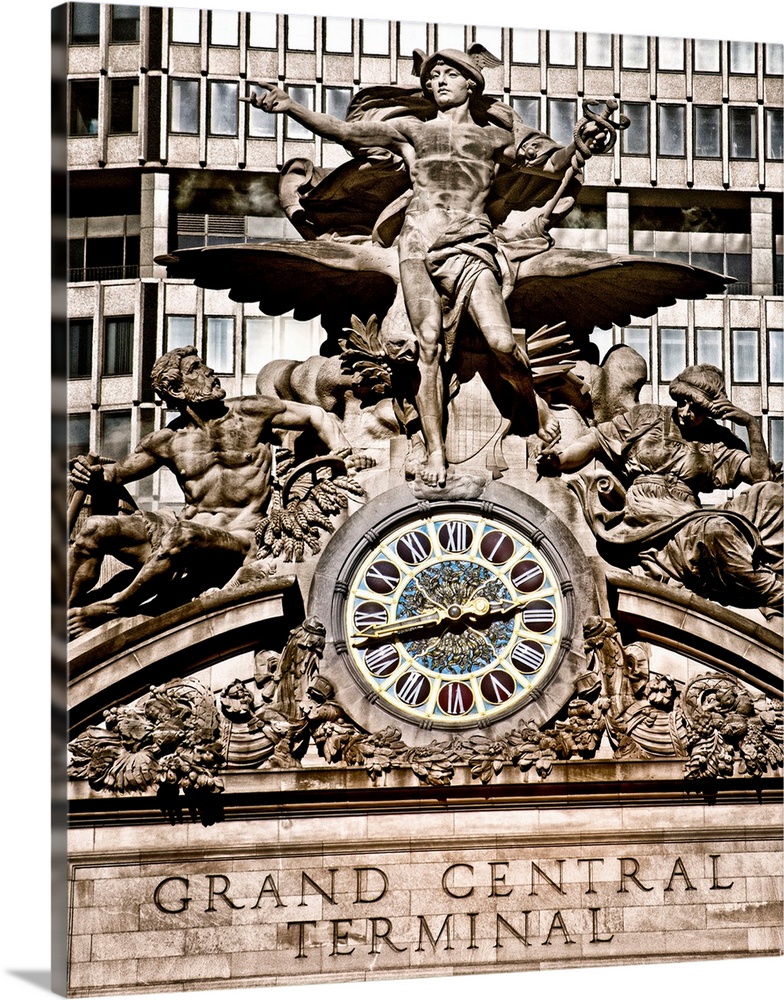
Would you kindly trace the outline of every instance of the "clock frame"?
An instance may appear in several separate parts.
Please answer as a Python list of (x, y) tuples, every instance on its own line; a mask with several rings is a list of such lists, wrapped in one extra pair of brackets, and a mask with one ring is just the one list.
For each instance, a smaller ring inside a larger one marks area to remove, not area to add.
[(397, 487), (371, 501), (349, 518), (326, 547), (312, 584), (308, 611), (322, 620), (327, 630), (323, 672), (335, 686), (337, 699), (353, 720), (372, 732), (393, 724), (412, 745), (431, 741), (434, 730), (448, 735), (493, 730), (498, 724), (524, 720), (539, 724), (553, 717), (574, 693), (577, 678), (585, 673), (581, 629), (586, 616), (597, 613), (592, 573), (581, 548), (561, 520), (541, 504), (513, 487), (492, 482), (475, 500), (418, 500), (407, 487)]

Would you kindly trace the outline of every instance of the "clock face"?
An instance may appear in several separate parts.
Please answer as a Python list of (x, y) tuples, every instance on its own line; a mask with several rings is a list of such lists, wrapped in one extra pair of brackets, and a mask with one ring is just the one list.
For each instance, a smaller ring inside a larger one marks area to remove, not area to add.
[(555, 668), (565, 615), (559, 581), (553, 566), (513, 519), (486, 515), (480, 511), (456, 506), (425, 517), (411, 516), (375, 538), (348, 576), (345, 603), (341, 601), (339, 631), (343, 633), (351, 666), (371, 698), (399, 717), (426, 727), (457, 729), (487, 725), (517, 710)]

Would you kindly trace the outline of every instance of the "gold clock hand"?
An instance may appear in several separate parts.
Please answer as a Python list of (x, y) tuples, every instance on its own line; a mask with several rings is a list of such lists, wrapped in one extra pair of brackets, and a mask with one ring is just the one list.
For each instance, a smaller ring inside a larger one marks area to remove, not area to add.
[(438, 625), (448, 614), (447, 610), (438, 609), (425, 614), (414, 615), (404, 619), (398, 619), (394, 621), (370, 626), (365, 630), (355, 634), (351, 637), (355, 639), (370, 638), (382, 638), (392, 636), (409, 630), (432, 625)]

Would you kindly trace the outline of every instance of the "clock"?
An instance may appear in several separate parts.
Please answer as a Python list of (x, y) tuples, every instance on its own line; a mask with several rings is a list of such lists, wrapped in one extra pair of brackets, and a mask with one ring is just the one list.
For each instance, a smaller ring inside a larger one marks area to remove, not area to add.
[[(313, 583), (308, 612), (321, 618), (328, 630), (323, 671), (336, 686), (338, 700), (360, 724), (372, 730), (395, 721), (409, 735), (434, 729), (454, 732), (488, 728), (540, 702), (552, 703), (544, 694), (563, 688), (563, 663), (572, 649), (577, 606), (574, 581), (586, 567), (576, 541), (567, 542), (560, 520), (546, 533), (542, 526), (554, 521), (550, 511), (512, 487), (492, 483), (479, 499), (417, 501), (406, 488), (398, 488), (366, 505), (349, 519), (326, 548)], [(580, 566), (568, 566), (569, 552), (583, 560)]]

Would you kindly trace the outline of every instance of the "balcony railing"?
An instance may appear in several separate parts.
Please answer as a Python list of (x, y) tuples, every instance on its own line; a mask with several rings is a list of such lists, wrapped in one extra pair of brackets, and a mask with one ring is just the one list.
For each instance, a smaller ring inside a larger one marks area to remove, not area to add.
[(123, 265), (117, 266), (74, 268), (68, 268), (68, 282), (74, 282), (97, 281), (127, 279), (134, 279), (139, 277), (139, 265)]

